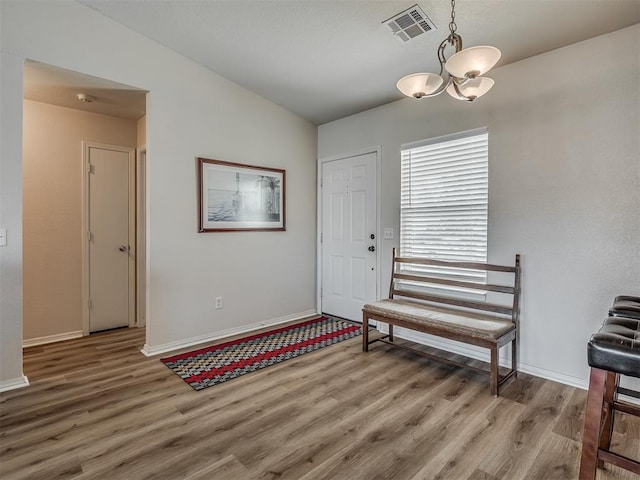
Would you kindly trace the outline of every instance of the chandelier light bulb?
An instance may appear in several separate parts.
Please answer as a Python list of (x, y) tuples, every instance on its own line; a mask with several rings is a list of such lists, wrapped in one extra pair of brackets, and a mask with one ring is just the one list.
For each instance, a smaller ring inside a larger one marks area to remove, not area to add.
[(442, 85), (443, 81), (442, 77), (439, 75), (431, 73), (416, 73), (405, 76), (397, 82), (397, 87), (405, 96), (416, 98), (421, 98), (431, 94), (437, 90)]
[(456, 90), (453, 81), (446, 90), (451, 96), (457, 99), (467, 101), (472, 101), (479, 97), (483, 96), (485, 94), (492, 88), (495, 83), (493, 79), (486, 77), (476, 77), (465, 82), (461, 85), (457, 85), (460, 92), (463, 96), (461, 97)]
[(496, 65), (501, 56), (500, 50), (491, 46), (477, 46), (464, 49), (454, 54), (446, 60), (445, 68), (452, 76), (460, 78), (472, 78), (483, 75)]

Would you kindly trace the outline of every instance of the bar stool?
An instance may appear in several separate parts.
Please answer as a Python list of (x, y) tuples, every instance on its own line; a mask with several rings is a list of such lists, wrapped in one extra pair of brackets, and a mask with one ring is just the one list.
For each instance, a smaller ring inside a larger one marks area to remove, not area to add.
[(640, 297), (630, 296), (623, 295), (616, 297), (612, 306), (609, 311), (610, 316), (620, 316), (640, 319)]
[[(606, 319), (598, 332), (592, 336), (588, 344), (588, 363), (591, 368), (589, 388), (587, 400), (579, 480), (595, 480), (597, 467), (601, 467), (605, 461), (640, 475), (640, 462), (610, 451), (610, 447), (616, 411), (640, 417), (640, 407), (617, 400), (620, 393), (640, 398), (640, 393), (619, 386), (620, 374), (640, 378), (640, 319), (627, 316), (611, 316)], [(617, 303), (639, 301), (636, 307), (640, 307), (640, 297), (617, 297), (609, 314), (620, 315), (620, 308), (630, 305), (618, 305), (618, 311), (614, 312)]]

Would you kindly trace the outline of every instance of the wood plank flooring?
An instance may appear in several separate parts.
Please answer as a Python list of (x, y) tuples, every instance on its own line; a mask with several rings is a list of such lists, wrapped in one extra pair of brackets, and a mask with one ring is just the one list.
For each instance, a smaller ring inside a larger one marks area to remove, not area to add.
[[(201, 391), (195, 392), (156, 358), (145, 358), (139, 351), (144, 343), (144, 330), (126, 329), (59, 343), (25, 349), (24, 369), (32, 386), (0, 394), (0, 476), (1, 480), (104, 479), (272, 480), (277, 479), (422, 480), (577, 479), (586, 392), (524, 374), (504, 385), (498, 400), (490, 396), (487, 377), (441, 364), (377, 343), (368, 354), (361, 354), (359, 337)], [(631, 457), (640, 457), (640, 420), (619, 414), (612, 448)], [(629, 480), (638, 477), (609, 465), (597, 475), (599, 480)]]

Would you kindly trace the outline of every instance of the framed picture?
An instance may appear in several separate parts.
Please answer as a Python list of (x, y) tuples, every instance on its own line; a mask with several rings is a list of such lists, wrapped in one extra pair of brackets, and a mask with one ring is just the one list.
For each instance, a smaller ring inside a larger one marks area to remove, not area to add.
[(203, 158), (198, 158), (199, 204), (199, 232), (248, 231), (285, 231), (285, 170), (241, 164)]

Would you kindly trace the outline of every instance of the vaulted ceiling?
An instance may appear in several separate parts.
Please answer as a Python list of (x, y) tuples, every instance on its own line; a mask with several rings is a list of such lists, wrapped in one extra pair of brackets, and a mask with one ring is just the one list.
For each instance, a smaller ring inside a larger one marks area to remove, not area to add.
[[(373, 1), (277, 0), (177, 0), (155, 1), (123, 0), (78, 0), (97, 11), (315, 123), (320, 124), (402, 98), (395, 85), (399, 78), (409, 73), (439, 70), (436, 54), (437, 45), (448, 35), (451, 5), (449, 0), (421, 0), (417, 2), (437, 28), (405, 43), (397, 37), (382, 22), (415, 4), (416, 0)], [(466, 46), (493, 45), (502, 51), (501, 66), (640, 22), (640, 0), (456, 0), (456, 24)]]

